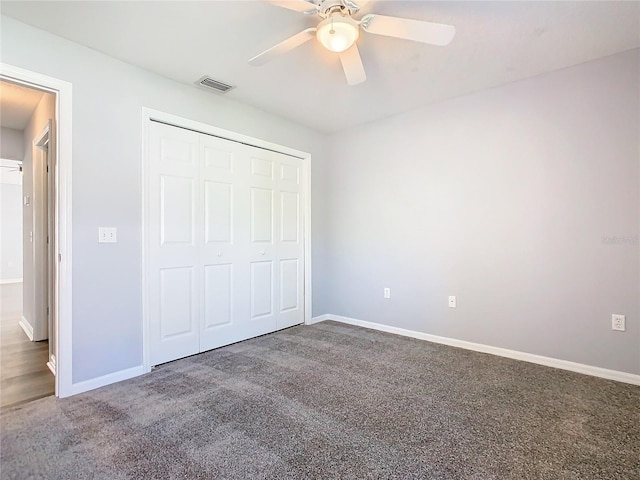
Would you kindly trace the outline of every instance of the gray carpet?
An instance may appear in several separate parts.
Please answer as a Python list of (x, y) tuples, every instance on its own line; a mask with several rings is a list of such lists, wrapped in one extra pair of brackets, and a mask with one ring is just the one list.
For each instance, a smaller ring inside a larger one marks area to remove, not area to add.
[(255, 479), (640, 479), (640, 388), (531, 364), (330, 322), (307, 327), (301, 326), (160, 366), (147, 375), (64, 400), (48, 398), (1, 412), (1, 479), (123, 479), (128, 478)]

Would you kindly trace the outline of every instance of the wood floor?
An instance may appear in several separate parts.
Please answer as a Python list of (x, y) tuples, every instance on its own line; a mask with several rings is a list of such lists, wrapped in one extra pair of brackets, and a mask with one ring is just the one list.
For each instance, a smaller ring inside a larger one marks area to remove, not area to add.
[(17, 322), (21, 319), (22, 303), (22, 284), (5, 284), (0, 286), (0, 408), (4, 408), (54, 394), (54, 376), (46, 365), (48, 358), (48, 341), (31, 342)]

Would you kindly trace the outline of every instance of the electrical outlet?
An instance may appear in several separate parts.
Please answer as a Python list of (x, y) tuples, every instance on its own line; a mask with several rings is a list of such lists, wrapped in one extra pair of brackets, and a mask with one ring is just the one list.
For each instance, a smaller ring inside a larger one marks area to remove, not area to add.
[(626, 318), (624, 315), (614, 314), (612, 316), (612, 330), (619, 331), (625, 331), (626, 329), (625, 324)]
[(451, 308), (455, 308), (457, 307), (456, 300), (456, 296), (449, 296), (448, 299), (448, 307)]
[(384, 288), (384, 298), (386, 299), (390, 299), (390, 288)]
[(99, 227), (99, 234), (98, 243), (117, 243), (117, 229), (114, 227)]

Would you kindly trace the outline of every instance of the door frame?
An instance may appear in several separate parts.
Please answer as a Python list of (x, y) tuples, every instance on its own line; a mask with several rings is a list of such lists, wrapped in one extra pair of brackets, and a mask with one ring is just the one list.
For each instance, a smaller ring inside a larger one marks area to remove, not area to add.
[(55, 268), (50, 268), (56, 264), (56, 250), (57, 250), (55, 233), (56, 217), (55, 219), (56, 205), (55, 194), (57, 189), (55, 183), (56, 161), (55, 157), (56, 153), (55, 144), (56, 146), (55, 131), (53, 120), (49, 119), (46, 126), (34, 142), (34, 146), (39, 149), (41, 158), (44, 162), (43, 167), (43, 177), (40, 184), (45, 193), (42, 197), (45, 204), (42, 231), (46, 238), (44, 243), (45, 251), (43, 256), (46, 260), (46, 272), (42, 272), (42, 266), (35, 264), (36, 279), (39, 274), (44, 279), (46, 287), (40, 297), (40, 301), (47, 299), (41, 307), (45, 313), (47, 335), (49, 347), (49, 360), (46, 364), (52, 373), (56, 375), (56, 346), (55, 342), (56, 308), (56, 287), (57, 281)]
[[(45, 261), (34, 261), (34, 269), (36, 300), (34, 320), (34, 334), (38, 330), (42, 339), (42, 334), (46, 329), (48, 341), (53, 338), (51, 334), (50, 316), (56, 313), (48, 311), (49, 304), (52, 299), (55, 305), (55, 299), (49, 298), (51, 285), (55, 288), (55, 274), (52, 280), (49, 274), (51, 267), (54, 263), (50, 254), (50, 245), (55, 246), (55, 237), (47, 240), (51, 210), (49, 198), (51, 177), (48, 173), (48, 167), (53, 154), (50, 150), (54, 143), (53, 138), (52, 119), (49, 119), (45, 127), (33, 142), (33, 146), (37, 149), (42, 171), (39, 188), (42, 193), (42, 201), (36, 203), (35, 196), (32, 200), (34, 205), (34, 224), (36, 219), (35, 211), (42, 210), (39, 225), (33, 225), (33, 243), (39, 246), (39, 254)], [(55, 363), (51, 363), (51, 355), (47, 364), (55, 376)], [(31, 161), (35, 164), (36, 159), (34, 155)], [(55, 229), (55, 218), (53, 224)], [(51, 343), (49, 347), (51, 352)]]
[(141, 268), (142, 290), (143, 340), (143, 372), (151, 372), (150, 355), (150, 337), (149, 300), (148, 292), (149, 284), (148, 278), (149, 274), (149, 237), (148, 233), (149, 217), (149, 181), (148, 177), (149, 167), (149, 149), (150, 123), (154, 121), (248, 145), (292, 156), (302, 160), (302, 186), (304, 190), (304, 263), (304, 283), (303, 288), (304, 310), (304, 324), (310, 324), (312, 319), (311, 213), (311, 154), (270, 142), (175, 115), (145, 107), (142, 107), (142, 155), (141, 170), (142, 234), (142, 257)]
[(55, 395), (61, 398), (73, 395), (72, 382), (72, 84), (62, 80), (8, 64), (0, 62), (0, 78), (23, 86), (48, 92), (55, 95), (55, 123), (54, 130), (56, 137), (55, 145), (57, 165), (55, 176), (56, 191), (55, 228), (54, 242), (57, 247), (58, 261), (53, 264), (56, 279), (55, 300), (55, 314), (57, 321), (55, 331), (56, 372), (55, 377)]

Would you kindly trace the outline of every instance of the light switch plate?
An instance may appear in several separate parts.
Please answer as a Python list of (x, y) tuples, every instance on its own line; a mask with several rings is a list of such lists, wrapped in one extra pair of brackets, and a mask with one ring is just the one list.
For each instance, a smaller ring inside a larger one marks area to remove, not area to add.
[(448, 307), (451, 308), (457, 308), (456, 300), (456, 296), (449, 296), (448, 299)]
[(99, 227), (99, 236), (98, 243), (117, 243), (117, 228), (113, 227)]

